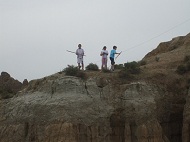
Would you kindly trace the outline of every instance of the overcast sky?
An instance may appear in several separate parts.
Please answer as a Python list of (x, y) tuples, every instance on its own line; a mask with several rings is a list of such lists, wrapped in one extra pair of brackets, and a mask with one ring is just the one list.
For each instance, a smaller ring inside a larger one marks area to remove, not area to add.
[[(190, 31), (190, 0), (0, 0), (0, 71), (6, 71), (14, 78), (22, 82), (25, 79), (31, 80), (41, 78), (53, 74), (62, 70), (68, 65), (77, 65), (76, 60), (76, 55), (65, 51), (67, 50), (76, 51), (78, 43), (81, 43), (86, 55), (84, 59), (85, 66), (92, 62), (98, 64), (100, 67), (101, 61), (100, 53), (103, 46), (107, 46), (109, 53), (114, 44), (118, 47), (117, 52), (124, 51), (117, 59), (115, 63), (123, 63), (140, 60), (149, 52), (157, 47), (159, 43), (171, 40), (173, 37), (187, 35)], [(111, 65), (109, 61), (108, 66)]]

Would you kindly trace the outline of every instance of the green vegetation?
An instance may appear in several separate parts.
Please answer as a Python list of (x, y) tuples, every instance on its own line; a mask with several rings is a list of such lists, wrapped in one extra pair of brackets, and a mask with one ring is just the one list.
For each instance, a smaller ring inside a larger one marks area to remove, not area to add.
[(125, 63), (123, 68), (118, 74), (119, 77), (122, 78), (126, 78), (124, 79), (129, 78), (127, 79), (133, 78), (134, 73), (135, 74), (139, 74), (140, 72), (140, 64), (134, 61), (133, 62)]
[(138, 63), (134, 61), (133, 62), (125, 63), (124, 66), (124, 70), (125, 70), (130, 73), (133, 74), (139, 74), (140, 72), (140, 67), (139, 63)]
[(98, 65), (91, 63), (90, 64), (86, 66), (86, 70), (94, 71), (98, 71), (99, 70)]
[(114, 67), (116, 69), (123, 69), (124, 65), (123, 67), (123, 64), (115, 64)]
[(63, 70), (65, 73), (65, 75), (70, 76), (74, 76), (78, 77), (82, 79), (86, 79), (87, 77), (85, 73), (85, 72), (79, 70), (78, 67), (77, 67), (73, 65), (68, 65), (68, 67), (67, 67)]
[(131, 73), (127, 70), (126, 69), (122, 69), (122, 70), (118, 72), (118, 77), (124, 79), (132, 79), (133, 77)]
[(73, 65), (68, 65), (68, 67), (67, 67), (63, 70), (65, 73), (65, 75), (72, 76), (76, 76), (78, 72), (78, 67), (76, 67)]

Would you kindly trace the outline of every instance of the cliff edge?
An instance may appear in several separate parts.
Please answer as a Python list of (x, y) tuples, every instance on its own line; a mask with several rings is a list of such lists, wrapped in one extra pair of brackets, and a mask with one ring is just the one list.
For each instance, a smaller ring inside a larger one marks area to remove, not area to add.
[(0, 115), (0, 142), (7, 142), (17, 141), (22, 142), (33, 142), (31, 141), (45, 142), (134, 142), (190, 142), (190, 130), (189, 126), (190, 121), (189, 112), (190, 103), (189, 98), (190, 74), (189, 70), (180, 75), (177, 71), (180, 65), (188, 66), (190, 54), (190, 33), (187, 36), (175, 38), (166, 43), (162, 43), (154, 50), (146, 55), (142, 60), (144, 64), (140, 66), (141, 72), (132, 79), (118, 77), (121, 72), (108, 73), (92, 72), (85, 71), (88, 77), (85, 80), (78, 77), (67, 76), (62, 72), (36, 80), (30, 81), (27, 87), (17, 93), (12, 99), (1, 100)]

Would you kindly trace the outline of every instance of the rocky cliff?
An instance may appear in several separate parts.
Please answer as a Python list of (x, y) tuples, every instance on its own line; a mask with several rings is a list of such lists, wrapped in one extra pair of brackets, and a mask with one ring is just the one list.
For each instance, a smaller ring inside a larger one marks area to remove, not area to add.
[[(5, 99), (13, 97), (16, 93), (22, 89), (23, 86), (24, 88), (24, 85), (20, 82), (17, 80), (16, 80), (10, 76), (11, 75), (6, 72), (1, 72), (0, 79), (0, 99)], [(25, 80), (25, 84), (26, 86), (26, 82)]]
[[(11, 99), (1, 100), (0, 115), (0, 142), (12, 142), (16, 141), (23, 142), (111, 142), (190, 142), (190, 130), (189, 126), (190, 121), (189, 112), (190, 103), (189, 94), (190, 74), (188, 70), (182, 75), (176, 72), (178, 66), (184, 63), (184, 58), (190, 56), (190, 40), (189, 35), (183, 37), (175, 38), (171, 41), (167, 43), (166, 49), (159, 46), (153, 51), (149, 53), (142, 59), (147, 63), (141, 66), (141, 73), (133, 79), (118, 78), (118, 73), (102, 73), (98, 72), (92, 73), (86, 72), (89, 77), (85, 80), (78, 77), (65, 76), (64, 73), (59, 73), (36, 80), (31, 81), (28, 86)], [(176, 47), (171, 48), (167, 46)]]

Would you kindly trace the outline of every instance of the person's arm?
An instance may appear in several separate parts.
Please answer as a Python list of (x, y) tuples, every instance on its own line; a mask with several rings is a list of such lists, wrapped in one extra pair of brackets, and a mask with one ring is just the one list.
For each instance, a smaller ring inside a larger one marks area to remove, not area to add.
[(76, 51), (76, 55), (78, 55), (78, 48)]
[(83, 57), (84, 55), (84, 49), (82, 55)]
[(107, 55), (108, 55), (108, 51), (104, 53), (106, 54)]
[(103, 54), (103, 52), (101, 50), (100, 56), (104, 55)]
[(121, 54), (121, 52), (119, 53), (115, 52), (115, 54)]

